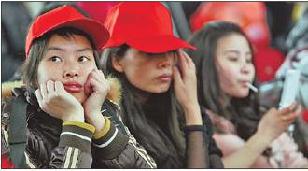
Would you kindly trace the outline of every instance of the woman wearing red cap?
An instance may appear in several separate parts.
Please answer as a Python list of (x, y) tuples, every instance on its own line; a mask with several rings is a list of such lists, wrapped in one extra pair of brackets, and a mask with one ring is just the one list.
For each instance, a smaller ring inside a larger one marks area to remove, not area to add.
[(192, 36), (190, 43), (199, 49), (195, 51), (188, 51), (196, 65), (198, 85), (199, 100), (202, 110), (206, 110), (210, 117), (214, 125), (215, 131), (214, 137), (223, 153), (223, 163), (226, 168), (268, 167), (273, 167), (263, 154), (271, 144), (275, 138), (279, 137), (294, 120), (296, 117), (295, 106), (294, 104), (286, 108), (279, 110), (273, 108), (266, 112), (261, 119), (259, 108), (258, 95), (255, 91), (258, 91), (252, 85), (256, 85), (255, 78), (255, 68), (252, 61), (253, 57), (252, 46), (243, 32), (235, 23), (221, 21), (221, 22), (210, 22)]
[[(13, 96), (5, 105), (2, 121), (7, 121), (8, 132), (9, 154), (16, 167), (55, 168), (143, 168), (156, 167), (151, 164), (151, 160), (146, 151), (137, 145), (135, 140), (123, 124), (118, 114), (118, 107), (112, 100), (116, 101), (114, 84), (106, 79), (103, 73), (99, 68), (96, 50), (103, 47), (110, 35), (103, 25), (82, 15), (74, 8), (70, 6), (61, 6), (43, 14), (37, 17), (31, 26), (27, 36), (25, 49), (27, 57), (23, 70), (23, 80), (25, 87), (13, 89)], [(23, 131), (22, 126), (27, 120), (26, 127)]]
[(106, 49), (103, 54), (103, 59), (107, 72), (119, 78), (122, 86), (121, 117), (139, 143), (145, 148), (155, 161), (158, 168), (195, 168), (222, 167), (220, 159), (220, 152), (211, 136), (211, 124), (207, 116), (201, 113), (197, 98), (196, 84), (195, 67), (191, 60), (181, 48), (194, 48), (186, 42), (174, 36), (173, 32), (171, 16), (167, 8), (158, 2), (124, 2), (112, 8), (108, 14), (106, 20), (105, 25), (112, 36), (105, 45)]

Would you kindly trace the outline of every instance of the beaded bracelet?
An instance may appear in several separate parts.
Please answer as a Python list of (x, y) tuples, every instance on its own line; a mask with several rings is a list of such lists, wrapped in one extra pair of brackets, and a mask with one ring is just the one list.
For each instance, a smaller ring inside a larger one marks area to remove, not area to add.
[(198, 131), (205, 132), (206, 131), (206, 127), (203, 125), (188, 125), (184, 127), (184, 133), (187, 134), (194, 131)]

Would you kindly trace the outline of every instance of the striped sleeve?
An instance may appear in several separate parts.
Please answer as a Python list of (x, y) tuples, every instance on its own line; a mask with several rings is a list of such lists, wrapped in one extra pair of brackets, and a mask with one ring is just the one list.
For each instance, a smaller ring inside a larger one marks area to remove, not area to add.
[(128, 144), (134, 147), (135, 151), (141, 160), (145, 161), (143, 162), (139, 162), (142, 163), (147, 163), (141, 168), (157, 168), (157, 165), (154, 159), (147, 153), (146, 149), (137, 142), (135, 138), (130, 132), (127, 126), (124, 125), (122, 120), (119, 114), (118, 117), (119, 120), (122, 124), (124, 128), (125, 133), (129, 136), (129, 139)]
[(138, 144), (130, 133), (127, 128), (123, 123), (120, 116), (120, 109), (118, 105), (111, 102), (107, 100), (104, 107), (103, 114), (106, 119), (106, 127), (101, 130), (94, 135), (94, 139), (92, 139), (93, 149), (92, 153), (94, 153), (93, 163), (97, 166), (103, 166), (106, 168), (157, 168), (155, 161), (149, 156), (144, 148)]
[(144, 160), (144, 162), (146, 162), (146, 164), (144, 166), (144, 168), (157, 168), (157, 165), (153, 158), (147, 153), (146, 149), (139, 144), (130, 132), (128, 128), (125, 125), (125, 130), (128, 134), (129, 136), (129, 140), (128, 144), (129, 144), (134, 147), (136, 152), (140, 157), (140, 158)]
[[(109, 161), (105, 161), (105, 165), (110, 167), (114, 166), (115, 163), (120, 162), (122, 168), (157, 168), (157, 167), (156, 163), (143, 147), (138, 143), (130, 132), (128, 128), (124, 125), (119, 115), (117, 115), (118, 123), (115, 127), (116, 130), (120, 130), (117, 132), (122, 136), (126, 137), (128, 140), (128, 142), (124, 144), (117, 146), (118, 152), (117, 150), (118, 155), (114, 159)], [(123, 132), (119, 129), (124, 128)], [(112, 126), (110, 126), (110, 129), (113, 129)], [(110, 130), (110, 132), (114, 132), (112, 131)], [(109, 122), (112, 123), (114, 122)]]
[(100, 151), (95, 154), (104, 159), (112, 159), (119, 155), (125, 147), (128, 142), (128, 137), (122, 134), (114, 125), (110, 120), (106, 118), (106, 122), (103, 129), (94, 135), (93, 144), (93, 145), (98, 151)]
[(60, 138), (59, 146), (52, 151), (50, 165), (49, 167), (54, 168), (90, 168), (92, 163), (91, 150), (91, 138), (95, 130), (95, 129), (92, 125), (82, 122), (72, 121), (67, 122), (63, 122), (63, 126), (62, 131)]
[(86, 152), (91, 153), (91, 138), (93, 134), (95, 129), (92, 125), (82, 122), (72, 121), (68, 121), (70, 122), (64, 122), (63, 125), (63, 129), (60, 138), (59, 146), (62, 147), (68, 146), (71, 147), (77, 148), (82, 151)]

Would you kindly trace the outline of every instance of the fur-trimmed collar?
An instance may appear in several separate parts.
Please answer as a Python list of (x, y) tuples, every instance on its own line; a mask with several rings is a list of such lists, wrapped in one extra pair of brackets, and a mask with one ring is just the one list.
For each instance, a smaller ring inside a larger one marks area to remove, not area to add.
[[(107, 79), (109, 81), (110, 85), (110, 90), (107, 95), (106, 98), (111, 101), (115, 103), (119, 104), (121, 97), (121, 88), (120, 81), (116, 78), (108, 76)], [(1, 100), (8, 98), (12, 96), (12, 90), (15, 88), (21, 87), (25, 84), (22, 83), (22, 81), (10, 81), (2, 83)]]

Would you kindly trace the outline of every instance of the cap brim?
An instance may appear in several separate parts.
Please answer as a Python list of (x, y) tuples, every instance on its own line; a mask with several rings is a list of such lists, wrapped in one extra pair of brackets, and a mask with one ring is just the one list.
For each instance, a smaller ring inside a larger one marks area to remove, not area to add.
[[(137, 49), (138, 50), (150, 53), (161, 53), (174, 50), (181, 49), (185, 49), (185, 48), (194, 50), (197, 49), (185, 41), (181, 39), (174, 36), (166, 35), (168, 36), (159, 36), (143, 38), (133, 38), (128, 40), (127, 41), (120, 44), (126, 44), (133, 48)], [(112, 40), (109, 40), (105, 46), (105, 48), (108, 48), (117, 46), (116, 44), (112, 43)], [(110, 45), (113, 44), (112, 46)]]
[(58, 28), (65, 27), (73, 27), (83, 31), (91, 37), (97, 49), (99, 49), (103, 47), (109, 38), (109, 33), (104, 26), (100, 23), (94, 20), (88, 19), (78, 19), (74, 20), (69, 20), (58, 24), (48, 30), (47, 30), (37, 37), (41, 37), (40, 36), (45, 34), (45, 33)]
[(179, 49), (186, 48), (190, 49), (195, 50), (196, 48), (192, 46), (188, 43), (185, 41), (173, 36), (158, 36), (154, 37), (149, 37), (145, 38), (133, 39), (127, 41), (127, 44), (136, 49), (142, 51), (152, 53), (161, 53), (165, 52)]
[(79, 29), (90, 35), (93, 40), (95, 44), (97, 49), (101, 49), (105, 44), (109, 38), (109, 33), (103, 25), (93, 20), (74, 20), (76, 21), (67, 22), (65, 25), (74, 27)]

